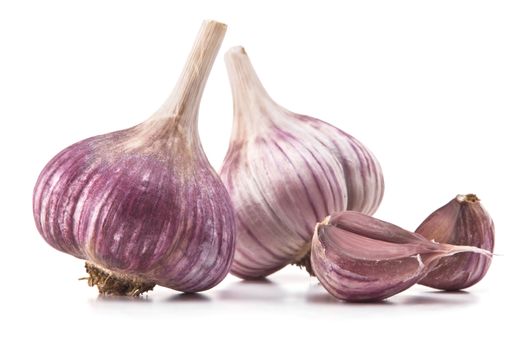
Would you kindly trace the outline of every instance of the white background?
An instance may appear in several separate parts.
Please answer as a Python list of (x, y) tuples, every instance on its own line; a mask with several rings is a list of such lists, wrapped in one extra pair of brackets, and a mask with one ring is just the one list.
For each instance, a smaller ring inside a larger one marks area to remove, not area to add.
[[(525, 115), (525, 8), (521, 1), (367, 1), (355, 2), (263, 1), (259, 2), (205, 1), (21, 1), (0, 1), (1, 222), (0, 245), (1, 280), (0, 291), (0, 348), (13, 349), (28, 346), (59, 349), (116, 348), (237, 348), (241, 349), (304, 348), (451, 348), (484, 346), (509, 348), (523, 346), (521, 316), (523, 312), (524, 186), (524, 128), (521, 123)], [(231, 96), (222, 56), (227, 47), (244, 45), (264, 85), (277, 102), (290, 109), (329, 121), (363, 141), (382, 162), (387, 188), (382, 206), (375, 216), (413, 230), (428, 214), (460, 193), (476, 192), (497, 224), (496, 253), (492, 266), (484, 281), (463, 293), (439, 293), (419, 285), (380, 304), (346, 304), (335, 301), (313, 280), (296, 268), (287, 268), (271, 276), (267, 283), (247, 283), (230, 276), (215, 289), (190, 297), (159, 287), (139, 301), (123, 301), (101, 298), (77, 278), (84, 275), (82, 262), (52, 249), (41, 239), (33, 223), (31, 205), (32, 188), (42, 167), (59, 150), (80, 139), (138, 124), (155, 111), (174, 86), (203, 18), (226, 22), (230, 26), (203, 97), (199, 122), (202, 142), (212, 164), (218, 169), (227, 148), (232, 112)]]

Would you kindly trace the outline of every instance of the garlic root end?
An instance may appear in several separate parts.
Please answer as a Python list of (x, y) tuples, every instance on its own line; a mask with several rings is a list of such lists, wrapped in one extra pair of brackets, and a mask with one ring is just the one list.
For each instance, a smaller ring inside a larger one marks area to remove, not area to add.
[(138, 297), (143, 293), (151, 290), (155, 287), (155, 283), (146, 282), (137, 278), (120, 275), (101, 268), (90, 262), (86, 262), (85, 265), (86, 271), (89, 275), (89, 277), (80, 279), (87, 279), (89, 287), (97, 286), (100, 294), (106, 295), (125, 296)]
[(290, 264), (293, 265), (297, 266), (301, 269), (304, 269), (303, 268), (309, 273), (310, 277), (316, 277), (316, 275), (312, 267), (311, 260), (310, 256), (311, 256), (310, 252), (310, 248), (302, 257), (297, 259)]

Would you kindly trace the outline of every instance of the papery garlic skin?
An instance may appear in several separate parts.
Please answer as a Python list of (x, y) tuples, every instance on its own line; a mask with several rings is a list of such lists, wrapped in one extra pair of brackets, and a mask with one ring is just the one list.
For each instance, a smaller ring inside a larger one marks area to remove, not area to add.
[(384, 180), (381, 167), (377, 159), (360, 141), (341, 130), (323, 121), (310, 117), (297, 115), (301, 120), (310, 125), (317, 138), (324, 146), (328, 147), (333, 155), (341, 165), (343, 169), (346, 187), (347, 199), (346, 210), (358, 211), (370, 215), (374, 213), (378, 208), (384, 195)]
[(232, 199), (236, 214), (238, 236), (232, 274), (247, 279), (264, 277), (291, 263), (298, 263), (309, 253), (314, 224), (333, 212), (349, 208), (373, 214), (381, 201), (384, 187), (381, 169), (375, 157), (356, 139), (329, 124), (314, 118), (295, 114), (278, 105), (270, 98), (258, 78), (243, 47), (235, 47), (228, 51), (225, 58), (232, 90), (234, 107), (234, 120), (229, 149), (220, 172), (221, 177)]
[[(33, 209), (36, 225), (43, 238), (56, 249), (88, 261), (102, 271), (124, 280), (141, 281), (147, 284), (157, 284), (184, 292), (195, 292), (209, 289), (221, 281), (227, 274), (233, 259), (235, 232), (233, 209), (226, 189), (210, 165), (202, 149), (197, 130), (198, 105), (208, 76), (226, 30), (226, 25), (208, 20), (203, 25), (184, 71), (175, 90), (165, 104), (150, 119), (132, 128), (90, 138), (76, 143), (59, 153), (45, 166), (38, 179), (34, 190)], [(130, 289), (129, 294), (136, 295), (142, 291)], [(102, 293), (105, 287), (98, 285)]]
[(418, 234), (413, 233), (394, 225), (357, 212), (347, 211), (333, 214), (317, 225), (313, 236), (311, 256), (312, 266), (318, 279), (328, 292), (337, 298), (346, 301), (379, 301), (396, 294), (417, 283), (436, 265), (441, 258), (462, 252), (474, 252), (491, 256), (490, 253), (476, 247), (458, 246), (433, 242)]
[[(416, 232), (429, 239), (444, 243), (475, 246), (493, 252), (495, 234), (494, 223), (488, 212), (482, 206), (479, 199), (473, 194), (459, 195), (448, 203), (434, 212), (417, 228)], [(450, 291), (468, 288), (481, 280), (489, 269), (492, 259), (486, 256), (472, 253), (464, 253), (441, 259), (435, 268), (419, 283), (431, 287)]]

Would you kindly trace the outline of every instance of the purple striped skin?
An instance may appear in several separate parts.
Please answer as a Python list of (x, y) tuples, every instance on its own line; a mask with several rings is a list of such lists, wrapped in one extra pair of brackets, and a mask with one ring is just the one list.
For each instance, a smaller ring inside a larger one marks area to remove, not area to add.
[[(434, 212), (417, 228), (416, 232), (430, 239), (443, 243), (475, 246), (493, 252), (494, 246), (494, 224), (489, 214), (482, 206), (478, 198), (474, 195), (459, 195), (448, 203)], [(481, 280), (488, 271), (492, 259), (482, 255), (471, 253), (464, 253), (441, 259), (435, 268), (419, 283), (431, 287), (451, 291), (468, 288)]]
[(262, 278), (291, 263), (297, 262), (309, 252), (314, 225), (331, 213), (349, 208), (371, 214), (377, 209), (382, 198), (384, 186), (381, 169), (375, 157), (356, 139), (333, 126), (317, 119), (292, 113), (277, 105), (266, 93), (255, 72), (244, 49), (236, 47), (227, 52), (226, 59), (234, 102), (234, 120), (229, 149), (225, 158), (220, 175), (232, 199), (237, 221), (237, 241), (232, 274), (245, 279)]
[[(102, 270), (102, 276), (112, 276), (117, 282), (114, 286), (97, 283), (98, 275), (94, 282), (102, 293), (134, 295), (156, 284), (184, 292), (196, 292), (206, 290), (218, 284), (227, 274), (233, 260), (236, 233), (233, 209), (229, 196), (219, 177), (208, 162), (201, 145), (197, 129), (198, 111), (204, 87), (226, 31), (226, 24), (204, 20), (177, 85), (163, 105), (146, 121), (132, 128), (90, 138), (79, 142), (63, 150), (46, 165), (39, 177), (34, 190), (33, 205), (34, 219), (39, 232), (50, 245), (59, 250), (90, 262), (94, 270)], [(134, 285), (134, 290), (121, 289), (131, 281)]]
[(297, 117), (311, 126), (317, 137), (324, 146), (329, 148), (343, 168), (348, 201), (345, 209), (362, 212), (371, 215), (376, 211), (380, 204), (384, 193), (384, 180), (381, 167), (374, 155), (359, 141), (350, 135), (330, 124), (311, 117), (298, 115)]
[(215, 286), (226, 276), (232, 263), (235, 241), (234, 215), (229, 197), (222, 183), (209, 164), (200, 146), (189, 152), (183, 151), (194, 147), (181, 138), (172, 137), (173, 141), (160, 144), (156, 141), (164, 133), (153, 133), (151, 138), (144, 138), (137, 144), (137, 135), (145, 129), (144, 124), (134, 128), (94, 137), (79, 142), (63, 150), (46, 165), (39, 177), (34, 191), (33, 204), (35, 222), (40, 233), (49, 244), (60, 251), (94, 263), (99, 266), (122, 275), (135, 277), (183, 292), (198, 292)]
[[(266, 276), (294, 261), (311, 241), (312, 228), (319, 219), (331, 212), (345, 207), (346, 201), (343, 172), (335, 158), (325, 151), (322, 157), (316, 157), (306, 144), (304, 138), (299, 140), (291, 136), (282, 137), (280, 128), (268, 130), (268, 134), (247, 140), (243, 148), (229, 151), (220, 175), (230, 194), (236, 213), (238, 235), (232, 273), (237, 276), (248, 279)], [(239, 162), (235, 167), (231, 162), (231, 158)], [(310, 146), (321, 147), (312, 140)]]
[(473, 247), (444, 244), (433, 242), (418, 234), (410, 232), (394, 225), (357, 212), (347, 211), (333, 214), (316, 226), (312, 243), (311, 260), (312, 266), (320, 282), (331, 295), (343, 301), (358, 302), (371, 302), (383, 300), (404, 290), (420, 281), (443, 257), (464, 252), (490, 255), (489, 252)]

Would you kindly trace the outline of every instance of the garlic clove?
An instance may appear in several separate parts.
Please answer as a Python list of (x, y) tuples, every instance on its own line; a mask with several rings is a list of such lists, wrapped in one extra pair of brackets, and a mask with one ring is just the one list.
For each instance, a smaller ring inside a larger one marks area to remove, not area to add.
[(232, 199), (236, 214), (238, 235), (232, 273), (243, 278), (257, 278), (266, 276), (291, 263), (309, 266), (309, 253), (313, 226), (321, 219), (333, 212), (350, 209), (372, 213), (377, 209), (383, 194), (383, 178), (379, 164), (372, 154), (354, 138), (338, 129), (317, 119), (292, 113), (275, 103), (270, 97), (259, 80), (243, 47), (234, 47), (226, 53), (225, 58), (232, 90), (234, 109), (234, 119), (229, 149), (224, 161), (220, 174)]
[[(489, 214), (482, 206), (476, 195), (472, 194), (459, 195), (448, 203), (434, 212), (417, 228), (416, 232), (429, 239), (444, 243), (475, 246), (493, 252), (494, 244), (494, 224)], [(479, 282), (486, 274), (491, 263), (491, 258), (486, 256), (472, 253), (464, 253), (441, 259), (435, 268), (419, 283), (431, 287), (446, 290), (457, 290), (467, 288)]]
[(227, 275), (233, 258), (235, 235), (233, 209), (227, 191), (204, 154), (197, 131), (198, 108), (206, 81), (226, 31), (226, 25), (207, 20), (202, 26), (177, 86), (164, 104), (152, 117), (135, 127), (86, 139), (68, 147), (53, 158), (42, 171), (35, 186), (33, 200), (34, 219), (39, 232), (50, 245), (59, 250), (85, 260), (89, 284), (98, 286), (100, 292), (106, 294), (137, 295), (152, 288), (156, 284), (186, 292), (195, 292), (209, 289), (218, 283)]
[(378, 301), (396, 294), (415, 284), (425, 276), (442, 258), (462, 252), (472, 252), (490, 257), (490, 252), (474, 247), (449, 245), (433, 242), (418, 234), (413, 233), (394, 225), (357, 212), (347, 211), (335, 213), (316, 225), (312, 243), (311, 262), (314, 271), (321, 284), (336, 298), (346, 301)]

